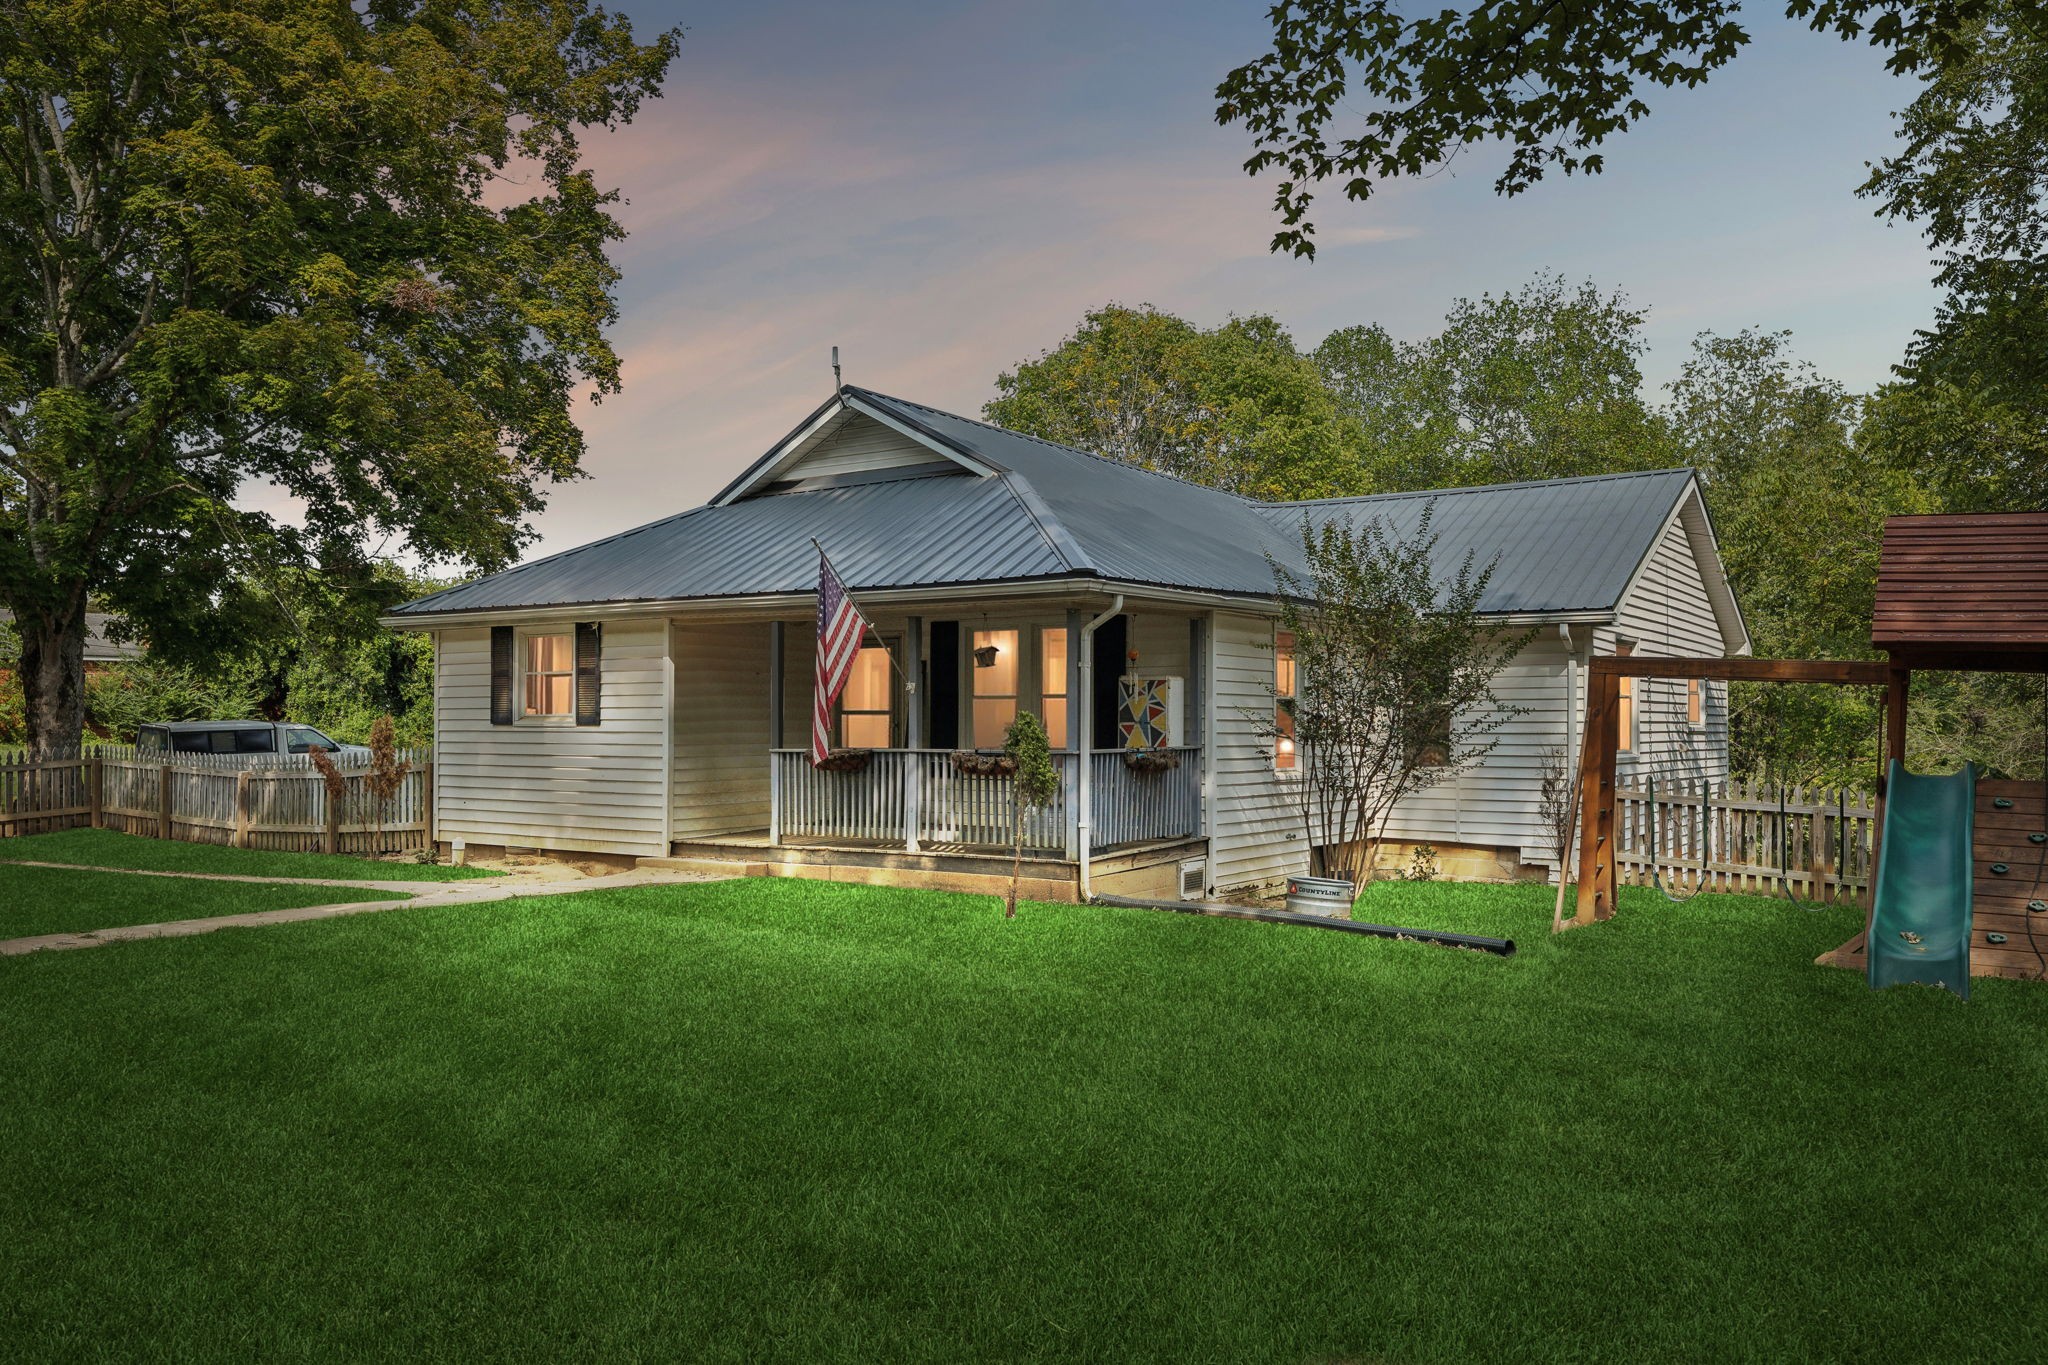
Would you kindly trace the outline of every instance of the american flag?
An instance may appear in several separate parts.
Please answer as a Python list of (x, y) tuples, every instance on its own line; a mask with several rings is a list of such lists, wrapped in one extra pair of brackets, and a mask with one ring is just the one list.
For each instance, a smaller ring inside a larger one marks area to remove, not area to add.
[(817, 609), (816, 676), (811, 760), (815, 766), (825, 762), (830, 752), (832, 710), (850, 676), (865, 634), (870, 629), (820, 546)]

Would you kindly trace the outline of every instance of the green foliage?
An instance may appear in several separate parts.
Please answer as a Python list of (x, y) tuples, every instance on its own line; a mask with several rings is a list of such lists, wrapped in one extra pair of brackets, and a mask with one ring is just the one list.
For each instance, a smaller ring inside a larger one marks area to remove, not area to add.
[(1058, 794), (1060, 787), (1059, 775), (1053, 762), (1048, 735), (1038, 716), (1029, 710), (1021, 710), (1004, 732), (1003, 752), (1014, 761), (1016, 770), (1012, 779), (1017, 800), (1027, 810), (1047, 808)]
[(1110, 304), (1086, 314), (1079, 328), (1059, 346), (996, 377), (997, 396), (983, 410), (991, 422), (1138, 465), (1259, 498), (1330, 496), (1364, 491), (1355, 424), (1345, 419), (1311, 359), (1297, 351), (1288, 332), (1269, 316), (1235, 317), (1208, 331), (1157, 309)]
[[(24, 630), (31, 728), (57, 743), (76, 737), (75, 666), (64, 661), (89, 594), (134, 620), (161, 658), (193, 661), (236, 640), (254, 604), (247, 592), (279, 565), (361, 566), (372, 541), (393, 540), (426, 560), (497, 566), (513, 556), (548, 483), (577, 475), (583, 440), (569, 414), (576, 395), (616, 391), (620, 367), (603, 333), (615, 315), (614, 200), (580, 164), (579, 129), (620, 125), (658, 88), (679, 36), (635, 44), (629, 22), (581, 0), (511, 0), (487, 6), (248, 4), (233, 0), (117, 4), (29, 0), (0, 14), (0, 97), (14, 114), (0, 128), (0, 296), (13, 306), (0, 315), (0, 599)], [(301, 526), (235, 505), (249, 482), (270, 484), (303, 506)]]
[(1492, 751), (1499, 730), (1523, 710), (1495, 696), (1492, 681), (1532, 637), (1505, 637), (1477, 611), (1494, 566), (1476, 567), (1470, 553), (1455, 567), (1437, 563), (1432, 503), (1410, 536), (1397, 536), (1374, 518), (1353, 526), (1336, 519), (1302, 529), (1307, 577), (1275, 564), (1276, 602), (1285, 629), (1295, 637), (1294, 657), (1300, 680), (1291, 720), (1303, 780), (1289, 785), (1309, 844), (1330, 867), (1361, 885), (1371, 877), (1388, 816), (1400, 801), (1451, 778)]
[(259, 715), (256, 690), (246, 669), (203, 669), (151, 659), (123, 661), (87, 677), (87, 718), (96, 731), (119, 743), (132, 744), (141, 724), (168, 721), (255, 718)]
[(1413, 344), (1398, 343), (1378, 326), (1350, 327), (1328, 335), (1313, 355), (1342, 410), (1363, 432), (1368, 483), (1375, 491), (1449, 487), (1660, 467), (1673, 463), (1662, 423), (1641, 398), (1644, 313), (1618, 292), (1604, 296), (1590, 281), (1573, 288), (1558, 276), (1541, 275), (1517, 291), (1456, 301), (1438, 334)]
[[(1504, 0), (1462, 8), (1421, 8), (1412, 19), (1384, 0), (1292, 0), (1272, 6), (1273, 49), (1230, 72), (1217, 89), (1217, 122), (1244, 124), (1256, 147), (1244, 167), (1249, 174), (1281, 173), (1275, 201), (1283, 222), (1272, 249), (1313, 256), (1314, 226), (1307, 217), (1317, 185), (1338, 178), (1348, 198), (1363, 201), (1387, 180), (1430, 174), (1476, 143), (1496, 143), (1512, 150), (1494, 186), (1504, 196), (1526, 191), (1549, 171), (1597, 173), (1604, 168), (1604, 144), (1649, 114), (1645, 87), (1696, 87), (1750, 41), (1734, 0), (1578, 0)], [(1889, 49), (1888, 68), (1903, 74), (1954, 61), (1972, 37), (1965, 23), (1986, 8), (1982, 0), (1787, 0), (1785, 11), (1819, 31)], [(1337, 119), (1356, 117), (1349, 136), (1332, 132)]]

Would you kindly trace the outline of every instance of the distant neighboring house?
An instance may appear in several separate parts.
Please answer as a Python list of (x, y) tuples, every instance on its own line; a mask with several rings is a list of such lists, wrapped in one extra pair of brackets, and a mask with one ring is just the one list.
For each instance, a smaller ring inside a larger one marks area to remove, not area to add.
[[(1264, 504), (852, 386), (839, 390), (706, 506), (417, 600), (386, 617), (392, 627), (432, 632), (436, 657), (436, 838), (445, 843), (680, 858), (757, 871), (971, 888), (1008, 869), (1009, 780), (962, 751), (993, 749), (1019, 709), (1037, 711), (1057, 748), (1063, 792), (1028, 828), (1034, 895), (1203, 893), (1258, 891), (1308, 866), (1290, 783), (1300, 780), (1289, 745), (1273, 736), (1277, 701), (1295, 685), (1289, 640), (1278, 630), (1271, 557), (1301, 571), (1300, 523), (1377, 518), (1405, 530), (1433, 500), (1440, 555), (1498, 561), (1482, 609), (1505, 630), (1539, 630), (1496, 687), (1519, 713), (1484, 761), (1398, 811), (1395, 838), (1436, 846), (1448, 869), (1533, 875), (1551, 859), (1536, 794), (1547, 750), (1574, 751), (1586, 660), (1592, 654), (1736, 654), (1748, 645), (1694, 475), (1683, 470), (1304, 503)], [(1726, 772), (1727, 701), (1718, 683), (1690, 692), (1684, 683), (1638, 684), (1624, 741), (1637, 768), (1714, 777)], [(830, 721), (835, 746), (858, 751), (818, 770), (810, 761), (817, 539), (875, 627)]]
[[(109, 638), (109, 625), (116, 619), (111, 613), (89, 610), (86, 615), (87, 635), (84, 651), (84, 660), (88, 672), (104, 668), (116, 663), (143, 657), (145, 650), (141, 644), (134, 642), (117, 642)], [(11, 614), (0, 610), (0, 623), (12, 624)]]

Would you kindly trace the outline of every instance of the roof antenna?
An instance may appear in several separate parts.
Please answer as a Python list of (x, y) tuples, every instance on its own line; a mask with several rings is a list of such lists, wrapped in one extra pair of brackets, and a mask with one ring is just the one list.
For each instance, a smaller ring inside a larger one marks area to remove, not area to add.
[(831, 349), (831, 365), (834, 376), (835, 390), (843, 386), (839, 350), (838, 346), (834, 345)]

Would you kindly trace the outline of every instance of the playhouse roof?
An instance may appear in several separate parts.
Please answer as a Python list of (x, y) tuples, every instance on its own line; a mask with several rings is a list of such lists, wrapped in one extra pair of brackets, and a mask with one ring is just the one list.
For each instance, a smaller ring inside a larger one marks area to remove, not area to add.
[[(1301, 523), (1372, 518), (1405, 533), (1432, 503), (1438, 559), (1448, 573), (1469, 552), (1478, 564), (1497, 562), (1481, 610), (1502, 616), (1612, 611), (1682, 500), (1698, 494), (1693, 472), (1683, 469), (1296, 503), (1263, 503), (886, 395), (847, 385), (705, 506), (421, 599), (394, 612), (395, 619), (520, 608), (808, 594), (816, 588), (815, 536), (854, 591), (1074, 580), (1271, 600), (1275, 563), (1302, 572)], [(852, 421), (880, 423), (928, 450), (930, 457), (895, 468), (805, 478), (799, 457), (834, 426)]]
[(1872, 634), (1873, 645), (1908, 666), (2028, 670), (2048, 669), (2048, 512), (1912, 516), (1891, 517), (1885, 522)]

